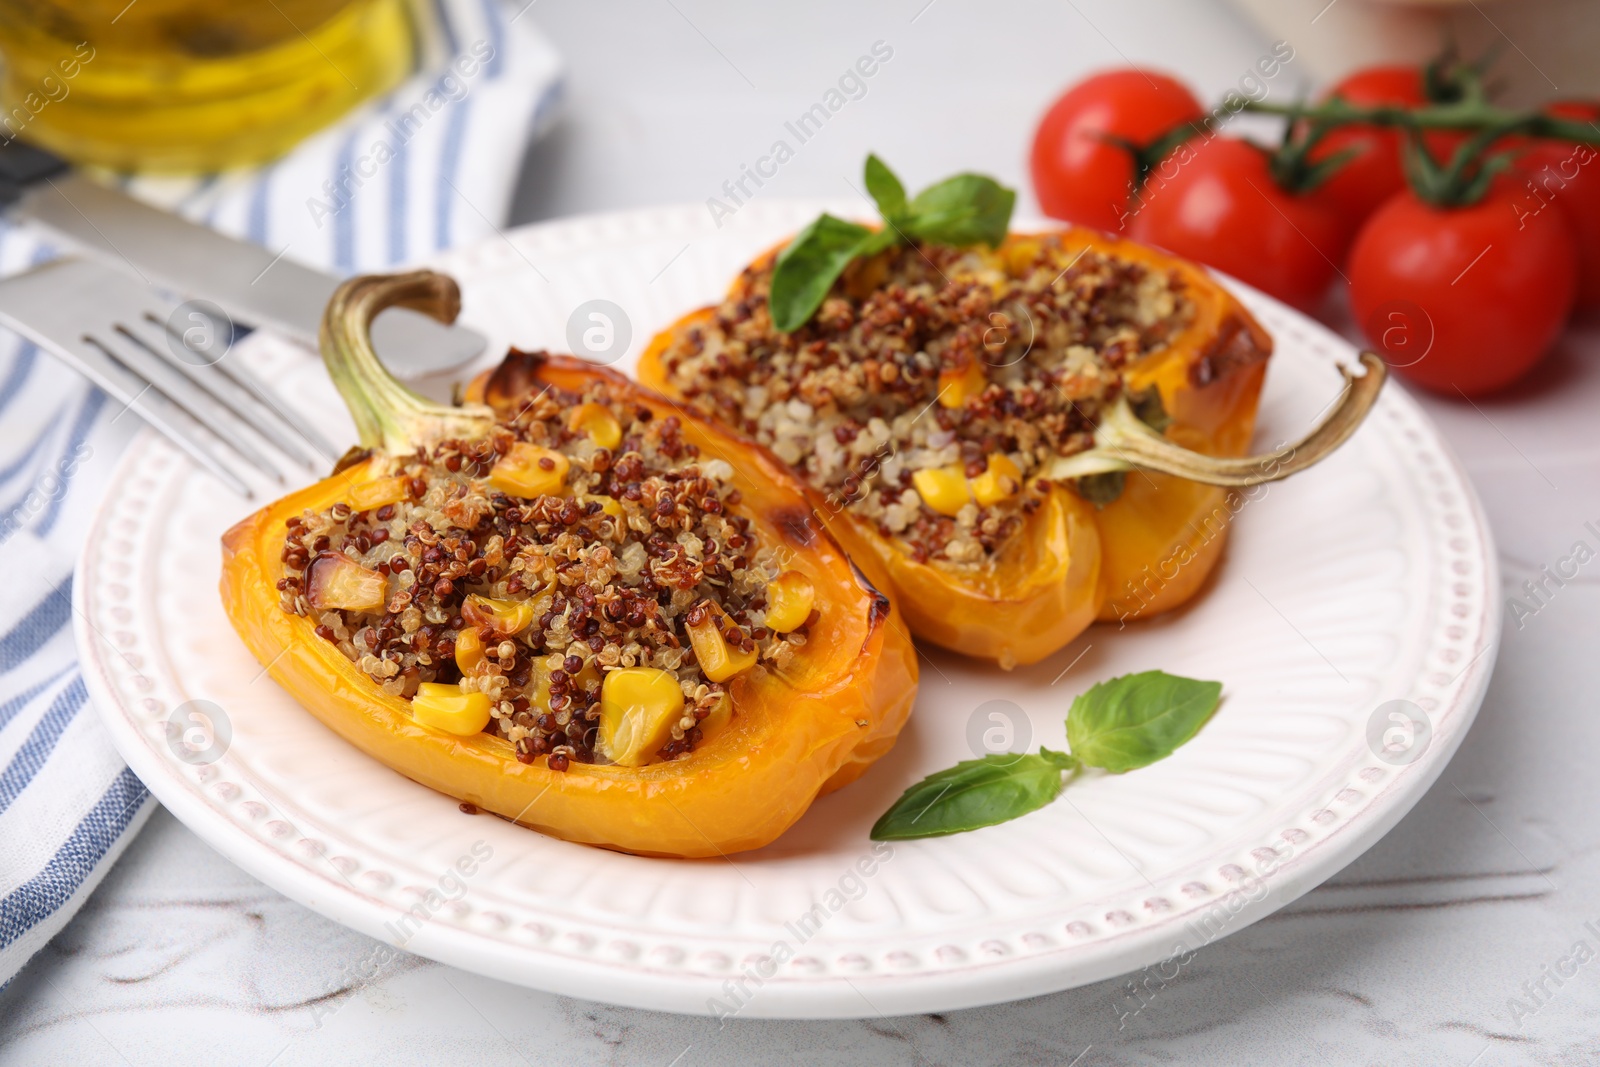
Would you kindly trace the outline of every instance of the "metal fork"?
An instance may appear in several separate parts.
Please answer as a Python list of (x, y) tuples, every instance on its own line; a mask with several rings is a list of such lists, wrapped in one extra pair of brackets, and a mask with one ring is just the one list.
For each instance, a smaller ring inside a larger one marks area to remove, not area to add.
[(235, 491), (248, 498), (255, 494), (232, 467), (240, 461), (282, 483), (286, 458), (315, 471), (341, 455), (303, 416), (283, 404), (232, 352), (234, 325), (198, 304), (169, 299), (122, 272), (91, 260), (64, 258), (0, 282), (0, 323), (80, 372), (143, 419)]

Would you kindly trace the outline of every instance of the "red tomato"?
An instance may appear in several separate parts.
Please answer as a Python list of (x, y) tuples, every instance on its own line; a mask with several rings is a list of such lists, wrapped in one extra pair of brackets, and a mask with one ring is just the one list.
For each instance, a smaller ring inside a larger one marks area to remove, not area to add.
[(1302, 309), (1313, 310), (1325, 292), (1347, 245), (1347, 228), (1329, 205), (1315, 198), (1290, 194), (1277, 185), (1269, 172), (1267, 153), (1246, 141), (1224, 137), (1207, 140), (1202, 136), (1184, 144), (1152, 171), (1136, 207), (1129, 233), (1135, 238), (1210, 265)]
[(1548, 349), (1562, 327), (1573, 304), (1577, 273), (1577, 249), (1560, 213), (1552, 210), (1520, 218), (1513, 209), (1518, 196), (1514, 182), (1500, 181), (1478, 204), (1461, 208), (1439, 209), (1406, 192), (1396, 195), (1373, 215), (1354, 242), (1349, 265), (1351, 305), (1369, 338), (1400, 374), (1422, 386), (1444, 393), (1484, 394), (1508, 385), (1526, 373)]
[[(1516, 162), (1516, 191), (1521, 195), (1512, 209), (1521, 221), (1557, 208), (1567, 220), (1576, 239), (1579, 256), (1577, 306), (1586, 309), (1600, 307), (1600, 169), (1599, 150), (1590, 145), (1546, 140), (1522, 141), (1527, 147)], [(1600, 121), (1600, 104), (1589, 102), (1563, 102), (1546, 105), (1545, 112), (1554, 116), (1586, 122)]]
[[(1315, 192), (1333, 204), (1354, 233), (1371, 213), (1406, 186), (1402, 164), (1402, 134), (1395, 129), (1353, 124), (1328, 132), (1308, 155), (1311, 162), (1319, 162), (1348, 149), (1358, 150)], [(1371, 107), (1390, 105), (1418, 106), (1428, 103), (1421, 69), (1415, 67), (1397, 66), (1376, 66), (1357, 71), (1335, 85), (1323, 99), (1339, 96), (1352, 105)], [(1460, 133), (1437, 131), (1427, 134), (1424, 142), (1439, 160), (1445, 160), (1462, 138)]]
[(1108, 231), (1120, 230), (1129, 200), (1135, 165), (1128, 151), (1103, 139), (1108, 135), (1143, 146), (1183, 123), (1200, 118), (1205, 112), (1190, 91), (1176, 79), (1157, 72), (1123, 68), (1095, 75), (1073, 87), (1055, 102), (1039, 124), (1032, 147), (1030, 165), (1034, 189), (1041, 206), (1048, 215)]

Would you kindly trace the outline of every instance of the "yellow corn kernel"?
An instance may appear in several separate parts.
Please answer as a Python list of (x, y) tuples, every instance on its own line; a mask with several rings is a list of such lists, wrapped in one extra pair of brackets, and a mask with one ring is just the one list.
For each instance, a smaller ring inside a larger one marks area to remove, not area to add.
[(942, 369), (938, 379), (939, 394), (938, 399), (941, 406), (950, 409), (960, 408), (970, 399), (983, 391), (988, 383), (982, 365), (978, 360), (969, 358), (964, 367)]
[(592, 503), (597, 503), (601, 506), (603, 513), (617, 519), (623, 519), (625, 515), (625, 510), (619, 501), (612, 497), (602, 495), (584, 494), (579, 497), (579, 502), (585, 505)]
[(981, 507), (991, 506), (1016, 494), (1021, 489), (1021, 473), (1015, 462), (1003, 453), (990, 454), (986, 472), (971, 480), (971, 493)]
[(780, 633), (790, 632), (804, 623), (811, 613), (815, 600), (815, 588), (810, 579), (798, 570), (786, 570), (778, 575), (767, 587), (768, 606), (765, 621), (766, 627)]
[(1032, 265), (1036, 264), (1041, 253), (1041, 244), (1038, 240), (1022, 238), (1024, 239), (1008, 240), (1000, 251), (1000, 258), (1008, 274), (1014, 277), (1019, 277), (1028, 272)]
[(600, 447), (614, 449), (621, 443), (622, 430), (618, 421), (609, 409), (603, 405), (591, 402), (582, 404), (571, 412), (568, 419), (568, 429), (574, 432), (584, 432)]
[(700, 616), (699, 622), (689, 621), (687, 625), (692, 648), (703, 673), (708, 680), (721, 683), (754, 665), (758, 652), (753, 648), (747, 652), (729, 643), (722, 633), (724, 629), (734, 631), (737, 637), (738, 627), (719, 606), (709, 601), (704, 601), (689, 611), (692, 618), (698, 609)]
[(361, 566), (341, 553), (324, 552), (311, 563), (306, 574), (306, 599), (311, 607), (320, 611), (333, 609), (356, 612), (382, 612), (386, 604), (388, 579), (378, 571)]
[(915, 471), (912, 476), (913, 486), (926, 505), (934, 511), (947, 516), (955, 516), (971, 499), (968, 483), (963, 468), (958, 464), (942, 468), (926, 468)]
[(455, 642), (455, 650), (454, 657), (458, 667), (464, 674), (471, 674), (484, 660), (484, 647), (483, 642), (475, 626), (467, 626), (458, 632)]
[(567, 457), (558, 452), (524, 442), (518, 442), (492, 468), (488, 480), (490, 486), (511, 496), (531, 498), (543, 495), (558, 495), (563, 491), (569, 464)]
[(731, 722), (732, 714), (732, 700), (728, 693), (724, 692), (719, 695), (718, 701), (706, 718), (699, 720), (698, 725), (703, 739), (709, 739), (724, 728)]
[(641, 766), (652, 761), (658, 750), (670, 741), (672, 727), (683, 715), (684, 697), (674, 673), (656, 668), (633, 667), (616, 669), (607, 673), (602, 687), (598, 746), (602, 755), (621, 766)]
[(436, 683), (421, 683), (412, 702), (413, 719), (424, 726), (459, 736), (472, 736), (482, 731), (490, 721), (491, 707), (489, 696), (479, 692), (465, 692), (455, 685)]
[(397, 475), (361, 483), (351, 487), (346, 501), (354, 511), (368, 511), (409, 499), (409, 482), (406, 477)]
[(519, 600), (497, 599), (471, 594), (465, 600), (461, 612), (464, 619), (470, 624), (490, 627), (499, 634), (507, 636), (518, 634), (529, 627), (536, 617), (534, 600), (529, 599)]

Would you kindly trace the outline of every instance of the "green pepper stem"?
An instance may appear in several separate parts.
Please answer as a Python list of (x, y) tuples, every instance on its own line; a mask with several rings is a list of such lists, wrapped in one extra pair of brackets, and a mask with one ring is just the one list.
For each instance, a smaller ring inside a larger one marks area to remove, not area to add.
[(1306, 469), (1328, 456), (1354, 433), (1374, 405), (1388, 372), (1382, 360), (1375, 353), (1363, 352), (1359, 358), (1366, 372), (1358, 377), (1347, 367), (1340, 368), (1345, 388), (1327, 416), (1301, 440), (1264, 454), (1239, 458), (1223, 458), (1204, 455), (1176, 445), (1139, 419), (1124, 393), (1106, 414), (1095, 431), (1095, 445), (1084, 452), (1057, 459), (1044, 470), (1044, 476), (1056, 481), (1115, 471), (1143, 470), (1165, 473), (1206, 484), (1229, 487), (1245, 487), (1282, 479)]
[(320, 348), (329, 373), (354, 418), (362, 447), (392, 454), (404, 453), (448, 437), (480, 437), (494, 424), (491, 409), (477, 404), (452, 407), (433, 402), (413, 392), (396, 379), (381, 362), (370, 341), (371, 323), (381, 311), (392, 306), (408, 307), (447, 324), (454, 321), (460, 309), (460, 291), (455, 281), (446, 275), (424, 270), (402, 274), (355, 276), (340, 285), (326, 307), (319, 330)]

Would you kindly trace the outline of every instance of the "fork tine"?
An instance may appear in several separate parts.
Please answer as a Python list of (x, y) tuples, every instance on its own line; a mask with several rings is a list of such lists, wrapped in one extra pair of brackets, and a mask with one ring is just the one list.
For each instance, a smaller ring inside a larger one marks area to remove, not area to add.
[[(243, 496), (252, 496), (242, 463), (282, 482), (279, 463), (288, 469), (285, 456), (309, 461), (307, 449), (333, 457), (336, 451), (242, 367), (241, 360), (217, 361), (218, 366), (194, 366), (183, 359), (185, 351), (168, 342), (174, 331), (167, 321), (175, 302), (118, 270), (93, 260), (61, 258), (0, 281), (0, 325), (13, 329), (85, 375), (148, 422), (192, 458)], [(198, 351), (190, 338), (179, 337), (187, 350)]]
[(85, 339), (152, 385), (214, 434), (254, 468), (282, 483), (282, 474), (248, 439), (239, 433), (239, 422), (226, 408), (150, 351), (149, 347), (114, 328), (99, 336), (85, 335)]
[[(303, 415), (291, 408), (285, 407), (266, 385), (238, 359), (229, 360), (226, 353), (212, 366), (248, 392), (286, 424), (310, 447), (330, 462), (337, 462), (343, 453), (328, 441)], [(160, 328), (192, 351), (199, 351), (168, 324), (148, 312), (144, 315), (146, 321)]]
[(286, 406), (252, 373), (245, 368), (240, 360), (223, 360), (217, 365), (224, 373), (251, 393), (257, 400), (275, 413), (295, 431), (301, 439), (330, 463), (335, 463), (345, 454), (333, 445), (299, 412)]
[(85, 342), (79, 349), (70, 349), (35, 331), (21, 328), (0, 309), (0, 319), (68, 365), (76, 369), (128, 410), (132, 410), (203, 467), (210, 471), (236, 492), (247, 498), (255, 496), (248, 485), (217, 457), (222, 446), (180, 408), (147, 382), (141, 380), (93, 342)]
[[(150, 327), (145, 323), (138, 323), (139, 331), (119, 323), (114, 330), (165, 363), (233, 412), (238, 418), (289, 456), (312, 470), (317, 465), (303, 446), (296, 441), (291, 427), (286, 427), (250, 393), (219, 372), (213, 364), (193, 364), (179, 358), (166, 344), (169, 334), (164, 328), (155, 336), (150, 336)], [(146, 320), (153, 320), (154, 316), (146, 313)]]
[[(0, 282), (0, 324), (27, 339), (83, 375), (117, 401), (138, 414), (184, 452), (236, 492), (248, 498), (254, 496), (248, 485), (217, 456), (220, 445), (175, 405), (104, 352), (73, 333), (68, 325), (72, 320), (59, 303), (71, 295), (50, 284), (60, 279), (60, 273), (36, 277), (33, 272)], [(41, 302), (44, 297), (54, 297), (56, 302)], [(47, 292), (38, 291), (42, 280)], [(53, 264), (35, 270), (43, 273)]]

